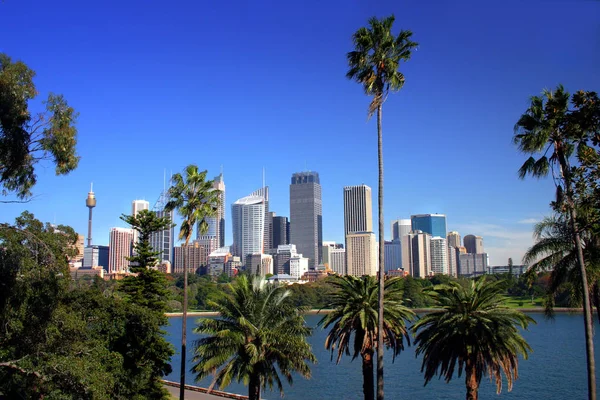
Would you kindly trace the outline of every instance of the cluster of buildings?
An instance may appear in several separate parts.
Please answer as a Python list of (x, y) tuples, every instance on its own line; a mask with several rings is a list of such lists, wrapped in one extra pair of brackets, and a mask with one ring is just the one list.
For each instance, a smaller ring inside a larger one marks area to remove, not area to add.
[[(278, 215), (269, 209), (269, 186), (264, 186), (246, 196), (233, 202), (231, 206), (233, 241), (231, 246), (225, 246), (225, 185), (222, 173), (214, 179), (213, 189), (219, 191), (220, 203), (216, 216), (207, 220), (208, 229), (204, 232), (198, 229), (194, 240), (186, 247), (174, 245), (174, 227), (154, 234), (151, 240), (154, 249), (160, 253), (160, 269), (167, 273), (198, 272), (213, 275), (227, 274), (234, 277), (242, 268), (254, 274), (274, 274), (273, 280), (300, 281), (311, 281), (330, 273), (356, 275), (376, 275), (379, 269), (378, 260), (379, 244), (374, 233), (371, 188), (366, 185), (346, 186), (343, 190), (344, 224), (344, 244), (322, 240), (322, 203), (320, 178), (316, 171), (293, 173), (289, 188), (290, 218)], [(475, 276), (489, 272), (488, 257), (483, 248), (483, 238), (468, 234), (462, 241), (458, 232), (447, 232), (445, 214), (421, 214), (392, 222), (392, 240), (385, 242), (385, 272), (390, 275), (410, 275), (421, 278), (437, 274), (459, 276)], [(96, 205), (95, 195), (91, 189), (85, 204), (89, 208), (88, 241), (79, 260), (73, 260), (72, 274), (95, 274), (116, 278), (129, 272), (129, 256), (137, 239), (135, 230), (117, 227), (111, 228), (108, 246), (94, 245), (91, 238), (92, 210)], [(168, 197), (165, 189), (151, 210), (165, 217), (164, 207)], [(131, 214), (150, 209), (150, 203), (144, 200), (133, 200)]]

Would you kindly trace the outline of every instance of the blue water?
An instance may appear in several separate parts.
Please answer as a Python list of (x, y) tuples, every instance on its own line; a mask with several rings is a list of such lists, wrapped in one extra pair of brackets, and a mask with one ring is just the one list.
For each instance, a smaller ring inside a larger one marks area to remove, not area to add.
[[(554, 321), (548, 321), (540, 314), (531, 314), (537, 323), (524, 332), (524, 336), (534, 351), (527, 360), (519, 362), (519, 379), (514, 382), (512, 391), (508, 393), (505, 379), (501, 395), (496, 396), (495, 385), (485, 378), (481, 381), (480, 398), (532, 399), (585, 399), (587, 390), (583, 319), (581, 314), (558, 314)], [(360, 357), (352, 362), (346, 357), (337, 365), (330, 358), (330, 353), (324, 349), (325, 330), (315, 329), (313, 336), (309, 339), (319, 363), (312, 366), (312, 378), (308, 380), (298, 377), (292, 386), (284, 385), (285, 399), (362, 399), (362, 379)], [(426, 386), (420, 370), (421, 360), (415, 358), (414, 347), (408, 347), (392, 364), (390, 356), (385, 358), (385, 391), (387, 399), (465, 399), (464, 375), (460, 378), (456, 378), (448, 384), (436, 378)], [(180, 351), (181, 337), (181, 318), (170, 318), (171, 325), (166, 328), (168, 340)], [(196, 317), (188, 317), (188, 367), (192, 367), (192, 342), (197, 336), (192, 331), (195, 325)], [(179, 381), (180, 353), (172, 358), (173, 373), (166, 379)], [(206, 387), (210, 384), (210, 378), (195, 382), (193, 373), (187, 372), (186, 383)], [(225, 391), (247, 395), (247, 387), (233, 382)], [(310, 326), (315, 326), (321, 316), (310, 315), (305, 318)], [(273, 400), (280, 397), (278, 391), (263, 393), (263, 397)], [(595, 348), (600, 352), (598, 334), (595, 338)], [(600, 326), (596, 321), (595, 332)]]

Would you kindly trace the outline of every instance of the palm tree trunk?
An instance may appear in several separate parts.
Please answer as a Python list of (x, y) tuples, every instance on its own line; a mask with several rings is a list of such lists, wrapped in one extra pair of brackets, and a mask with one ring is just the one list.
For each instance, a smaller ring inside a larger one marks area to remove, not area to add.
[(466, 395), (466, 400), (478, 400), (478, 389), (479, 383), (477, 382), (476, 369), (472, 364), (471, 360), (467, 359), (466, 361), (465, 376), (465, 380), (467, 392)]
[(582, 282), (582, 293), (584, 317), (584, 322), (586, 346), (586, 351), (588, 375), (588, 400), (596, 400), (596, 388), (595, 363), (593, 337), (593, 322), (590, 301), (589, 290), (582, 245), (577, 222), (577, 213), (575, 208), (570, 166), (569, 162), (563, 150), (564, 146), (562, 143), (555, 143), (555, 150), (558, 156), (562, 176), (564, 180), (566, 192), (566, 198), (570, 219), (571, 228), (573, 232)]
[(182, 332), (181, 361), (180, 378), (180, 400), (185, 400), (185, 385), (186, 363), (186, 341), (187, 315), (188, 293), (188, 273), (186, 263), (186, 253), (188, 244), (190, 238), (188, 237), (182, 250), (182, 257), (184, 273), (184, 284), (183, 288), (184, 294), (183, 299)]
[(585, 329), (586, 351), (588, 371), (588, 400), (596, 400), (595, 362), (594, 354), (593, 333), (592, 326), (593, 322), (590, 304), (589, 291), (582, 246), (576, 220), (577, 215), (570, 196), (568, 197), (571, 220), (571, 227), (575, 235), (575, 241), (582, 282), (584, 321)]
[(363, 392), (365, 400), (374, 400), (374, 380), (373, 371), (374, 367), (373, 360), (373, 351), (371, 350), (362, 354), (362, 362), (363, 384)]
[(384, 320), (383, 312), (384, 308), (384, 279), (385, 275), (384, 270), (384, 246), (385, 242), (384, 237), (383, 190), (383, 155), (382, 132), (382, 104), (379, 104), (377, 110), (378, 149), (378, 172), (379, 176), (378, 183), (378, 201), (379, 245), (379, 287), (378, 310), (377, 350), (377, 400), (384, 400), (384, 362), (383, 358), (384, 354), (383, 342)]
[(249, 394), (248, 396), (249, 400), (259, 400), (260, 398), (260, 391), (261, 387), (260, 382), (260, 377), (253, 375), (250, 377), (249, 386)]

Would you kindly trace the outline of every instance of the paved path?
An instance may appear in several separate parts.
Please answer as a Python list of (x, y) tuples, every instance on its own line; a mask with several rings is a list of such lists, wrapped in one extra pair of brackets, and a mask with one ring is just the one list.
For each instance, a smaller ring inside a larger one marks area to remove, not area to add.
[[(223, 400), (224, 398), (222, 397), (204, 393), (186, 390), (185, 397), (186, 400)], [(179, 399), (179, 388), (170, 386), (166, 386), (173, 399)]]

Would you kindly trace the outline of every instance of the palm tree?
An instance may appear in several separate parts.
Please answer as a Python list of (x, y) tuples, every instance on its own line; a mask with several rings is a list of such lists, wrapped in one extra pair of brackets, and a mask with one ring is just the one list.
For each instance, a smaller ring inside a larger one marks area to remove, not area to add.
[(416, 354), (423, 354), (421, 371), (425, 373), (425, 385), (439, 372), (448, 383), (452, 378), (458, 362), (458, 377), (465, 371), (466, 400), (477, 400), (479, 385), (483, 376), (488, 375), (495, 381), (498, 394), (502, 386), (502, 372), (506, 376), (509, 392), (512, 388), (512, 383), (518, 376), (518, 353), (526, 359), (531, 349), (519, 332), (517, 326), (525, 329), (534, 320), (522, 313), (503, 305), (504, 281), (491, 282), (481, 278), (464, 286), (456, 282), (436, 286), (432, 295), (440, 310), (425, 315), (412, 328), (416, 333), (415, 344), (417, 345)]
[(199, 172), (197, 165), (190, 164), (184, 169), (185, 177), (178, 173), (172, 177), (172, 185), (167, 192), (168, 200), (165, 206), (165, 212), (176, 210), (183, 219), (180, 226), (179, 240), (185, 239), (183, 252), (184, 280), (183, 295), (182, 342), (180, 380), (180, 400), (184, 399), (185, 388), (186, 358), (186, 338), (188, 291), (188, 270), (185, 260), (185, 254), (196, 224), (201, 234), (207, 233), (208, 227), (207, 218), (215, 216), (219, 205), (219, 191), (213, 188), (213, 181), (206, 180), (207, 170)]
[[(337, 276), (330, 278), (332, 285), (338, 289), (327, 307), (334, 310), (320, 320), (319, 325), (331, 329), (326, 338), (325, 347), (331, 351), (331, 357), (337, 351), (337, 363), (339, 363), (343, 355), (352, 355), (353, 360), (360, 355), (362, 359), (363, 387), (363, 393), (366, 400), (374, 400), (373, 363), (373, 353), (379, 337), (378, 313), (379, 295), (378, 281), (372, 276), (357, 277), (348, 275), (343, 277)], [(398, 277), (385, 281), (385, 298), (383, 304), (383, 342), (387, 348), (392, 348), (394, 359), (404, 348), (404, 338), (410, 345), (410, 340), (405, 322), (413, 319), (415, 314), (402, 304), (402, 291)]]
[(311, 372), (307, 362), (317, 362), (306, 339), (311, 333), (311, 329), (306, 326), (302, 312), (306, 309), (296, 307), (290, 300), (290, 291), (281, 286), (269, 283), (261, 276), (248, 277), (243, 275), (230, 285), (231, 293), (210, 304), (221, 314), (219, 318), (202, 318), (194, 332), (209, 335), (196, 341), (193, 371), (197, 374), (195, 379), (199, 380), (209, 375), (215, 374), (209, 390), (216, 385), (222, 389), (235, 380), (248, 386), (250, 400), (258, 400), (262, 389), (277, 387), (283, 397), (282, 376), (292, 385), (294, 371), (306, 378), (310, 378)]
[[(588, 394), (590, 400), (596, 400), (595, 364), (593, 342), (592, 319), (589, 297), (589, 291), (586, 273), (583, 249), (577, 219), (577, 212), (574, 199), (573, 172), (570, 161), (574, 148), (574, 143), (579, 140), (579, 128), (574, 125), (569, 108), (570, 95), (560, 84), (555, 91), (545, 90), (542, 96), (532, 96), (529, 108), (520, 118), (515, 127), (514, 142), (523, 153), (531, 155), (519, 170), (519, 175), (521, 179), (528, 175), (539, 178), (547, 176), (551, 171), (557, 185), (557, 198), (555, 204), (567, 213), (575, 245), (575, 252), (580, 272), (583, 303), (588, 377)], [(541, 155), (537, 160), (533, 155)]]
[[(548, 316), (553, 316), (554, 296), (566, 287), (570, 287), (570, 306), (581, 306), (583, 301), (580, 270), (578, 264), (573, 232), (570, 225), (564, 215), (556, 214), (544, 219), (535, 225), (534, 232), (535, 244), (528, 249), (522, 261), (530, 266), (527, 272), (533, 274), (547, 271), (551, 271), (546, 304), (546, 312)], [(592, 230), (581, 230), (581, 236), (586, 266), (586, 275), (590, 289), (591, 302), (596, 308), (600, 319), (600, 240)]]
[[(383, 187), (383, 153), (381, 120), (382, 116), (382, 106), (390, 92), (399, 91), (404, 84), (405, 79), (403, 74), (399, 71), (400, 62), (410, 60), (412, 50), (416, 48), (417, 43), (410, 40), (413, 32), (403, 30), (395, 37), (391, 31), (395, 18), (393, 15), (380, 20), (373, 16), (369, 21), (369, 26), (358, 29), (353, 36), (354, 50), (347, 54), (349, 69), (346, 76), (362, 85), (366, 95), (373, 97), (368, 109), (368, 118), (377, 112), (378, 152), (378, 182), (379, 242), (384, 244)], [(384, 291), (384, 273), (379, 273), (379, 303), (378, 312), (380, 324), (377, 351), (377, 400), (383, 400), (383, 343), (382, 334)], [(384, 248), (380, 245), (379, 254), (379, 265), (384, 265)]]

